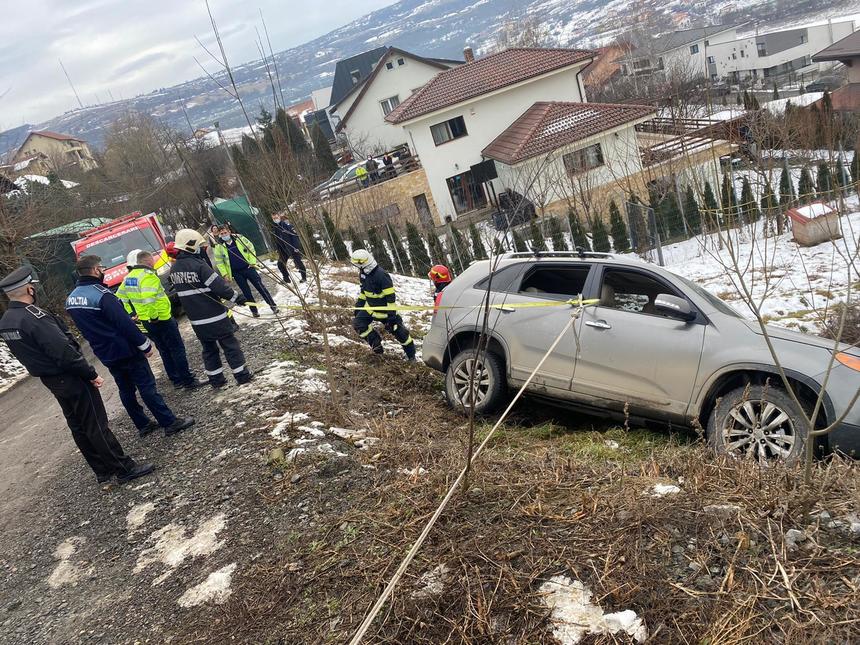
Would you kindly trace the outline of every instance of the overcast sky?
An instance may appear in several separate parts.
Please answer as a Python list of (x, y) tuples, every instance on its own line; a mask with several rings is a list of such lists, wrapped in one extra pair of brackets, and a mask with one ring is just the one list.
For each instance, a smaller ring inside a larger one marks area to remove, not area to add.
[[(193, 37), (198, 36), (208, 45), (213, 39), (203, 0), (1, 0), (0, 5), (0, 131), (26, 123), (39, 123), (78, 105), (57, 60), (61, 58), (84, 104), (109, 101), (109, 90), (115, 99), (127, 98), (202, 75), (192, 57), (206, 59)], [(306, 42), (382, 6), (394, 3), (389, 0), (209, 0), (233, 65), (257, 58), (255, 27), (260, 25), (259, 9), (263, 10), (275, 52)]]

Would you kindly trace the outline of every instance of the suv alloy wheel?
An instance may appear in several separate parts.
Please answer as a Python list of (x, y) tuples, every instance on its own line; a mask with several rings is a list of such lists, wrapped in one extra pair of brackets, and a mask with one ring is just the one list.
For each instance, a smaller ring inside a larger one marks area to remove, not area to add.
[[(474, 407), (476, 414), (489, 414), (498, 408), (503, 401), (506, 392), (505, 377), (499, 357), (487, 350), (479, 357), (476, 349), (467, 349), (456, 355), (448, 367), (445, 380), (445, 391), (447, 400), (452, 407), (462, 410), (469, 410), (472, 406), (472, 399), (474, 398)], [(474, 371), (474, 381), (472, 376)]]

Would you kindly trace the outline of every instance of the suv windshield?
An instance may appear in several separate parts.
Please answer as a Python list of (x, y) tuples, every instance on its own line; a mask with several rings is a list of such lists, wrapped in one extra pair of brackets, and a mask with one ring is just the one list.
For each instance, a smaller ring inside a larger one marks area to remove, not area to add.
[(698, 295), (704, 299), (716, 309), (724, 314), (743, 319), (744, 317), (732, 307), (694, 282), (676, 274), (672, 274), (681, 281)]

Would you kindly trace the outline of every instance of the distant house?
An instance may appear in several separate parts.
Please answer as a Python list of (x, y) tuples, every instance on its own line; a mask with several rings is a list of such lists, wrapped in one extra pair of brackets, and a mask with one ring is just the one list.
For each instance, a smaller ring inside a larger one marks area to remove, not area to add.
[(44, 154), (38, 152), (20, 159), (10, 164), (0, 165), (0, 172), (10, 177), (17, 177), (24, 174), (35, 174), (46, 175), (53, 170), (53, 168), (48, 157)]
[(584, 102), (585, 94), (580, 72), (596, 57), (592, 50), (513, 48), (478, 59), (442, 72), (400, 103), (386, 118), (389, 123), (402, 127), (421, 160), (433, 198), (441, 217), (455, 218), (469, 211), (485, 208), (488, 203), (487, 193), (471, 172), (471, 167), (483, 161), (483, 150), (529, 108), (540, 101)]
[(711, 44), (707, 51), (708, 75), (712, 80), (725, 79), (732, 83), (744, 81), (756, 81), (769, 84), (791, 74), (820, 72), (821, 62), (812, 56), (823, 48), (851, 34), (854, 30), (853, 20), (847, 20), (799, 28), (768, 32), (718, 43)]
[(12, 162), (21, 162), (39, 155), (43, 155), (50, 165), (52, 170), (56, 171), (73, 166), (77, 167), (84, 171), (95, 169), (98, 165), (85, 141), (74, 136), (47, 131), (34, 131), (29, 134), (14, 156)]
[(818, 52), (812, 56), (813, 62), (824, 63), (841, 62), (847, 69), (847, 84), (837, 89), (831, 93), (831, 101), (834, 110), (846, 112), (860, 112), (860, 30), (851, 34)]
[(395, 47), (385, 48), (366, 75), (361, 75), (347, 92), (338, 91), (336, 76), (332, 91), (333, 103), (329, 111), (336, 125), (335, 131), (346, 135), (350, 148), (362, 155), (383, 152), (409, 142), (403, 129), (387, 122), (384, 118), (404, 100), (439, 73), (461, 64), (463, 61), (423, 57)]
[(706, 27), (688, 29), (667, 33), (654, 38), (648, 42), (642, 43), (620, 61), (622, 73), (628, 76), (639, 76), (657, 73), (683, 73), (693, 77), (708, 76), (709, 57), (708, 50), (719, 43), (736, 41), (737, 31), (736, 26), (722, 25), (715, 25)]
[(582, 76), (586, 90), (602, 87), (621, 72), (621, 65), (619, 61), (629, 53), (630, 46), (620, 43), (614, 43), (607, 46), (596, 49), (596, 59), (583, 70)]

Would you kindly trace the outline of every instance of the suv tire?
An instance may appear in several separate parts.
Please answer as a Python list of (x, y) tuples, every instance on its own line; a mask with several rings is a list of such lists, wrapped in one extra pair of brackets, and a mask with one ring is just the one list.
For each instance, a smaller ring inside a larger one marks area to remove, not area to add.
[[(504, 401), (507, 390), (505, 376), (500, 357), (489, 351), (483, 352), (482, 360), (478, 361), (478, 353), (476, 349), (467, 349), (457, 354), (448, 366), (445, 379), (445, 392), (449, 405), (460, 411), (469, 411), (468, 397), (471, 371), (475, 365), (479, 367), (483, 364), (484, 370), (481, 379), (476, 375), (473, 385), (477, 391), (476, 397), (475, 413), (479, 415), (490, 414), (499, 408)], [(466, 402), (462, 401), (465, 396)]]
[(722, 396), (709, 418), (707, 432), (709, 442), (717, 451), (738, 458), (748, 458), (763, 462), (781, 460), (791, 463), (802, 458), (807, 432), (803, 413), (785, 390), (774, 386), (751, 385), (733, 390)]

